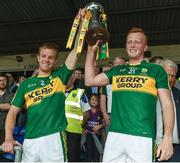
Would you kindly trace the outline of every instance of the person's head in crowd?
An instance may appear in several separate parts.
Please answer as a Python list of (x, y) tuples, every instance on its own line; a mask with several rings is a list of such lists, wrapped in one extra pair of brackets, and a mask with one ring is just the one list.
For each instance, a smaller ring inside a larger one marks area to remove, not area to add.
[(0, 73), (0, 90), (2, 91), (6, 90), (6, 89), (8, 85), (8, 76), (4, 73)]
[(12, 74), (10, 73), (6, 73), (6, 75), (8, 78), (8, 83), (9, 85), (14, 84), (15, 80)]
[(52, 71), (54, 67), (54, 66), (57, 62), (58, 52), (58, 46), (54, 43), (46, 43), (41, 46), (40, 46), (38, 51), (37, 58), (39, 65), (38, 75), (49, 75)]
[(115, 57), (114, 61), (113, 62), (113, 66), (116, 66), (125, 64), (125, 59), (120, 57)]
[(148, 48), (147, 44), (148, 42), (147, 36), (146, 35), (143, 29), (135, 27), (134, 27), (130, 29), (127, 35), (126, 42), (126, 51), (129, 59), (129, 63), (132, 64), (137, 64), (141, 62), (143, 60), (144, 56), (144, 50), (145, 52)]
[(84, 86), (83, 80), (80, 79), (75, 77), (75, 73), (73, 73), (70, 78), (67, 84), (66, 89), (67, 90), (71, 90), (73, 87), (73, 89), (82, 88), (83, 90)]
[(19, 76), (18, 80), (19, 82), (20, 83), (21, 83), (27, 78), (23, 75)]
[(76, 68), (74, 71), (74, 76), (77, 80), (78, 79), (82, 80), (83, 78), (83, 72), (81, 68)]
[(91, 94), (89, 102), (91, 107), (94, 108), (100, 109), (99, 108), (100, 102), (100, 98), (98, 94)]
[(163, 60), (163, 57), (159, 56), (155, 56), (151, 58), (150, 61), (151, 63), (155, 63), (158, 64), (162, 61), (160, 60)]
[(167, 73), (168, 75), (169, 83), (171, 87), (173, 87), (176, 81), (176, 76), (178, 69), (178, 68), (177, 64), (173, 61), (169, 59), (162, 59), (160, 63), (160, 65), (162, 65)]

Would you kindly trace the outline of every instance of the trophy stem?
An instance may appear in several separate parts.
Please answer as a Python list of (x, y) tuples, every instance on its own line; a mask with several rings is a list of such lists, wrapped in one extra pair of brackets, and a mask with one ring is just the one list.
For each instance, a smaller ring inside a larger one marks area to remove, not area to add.
[(101, 13), (97, 11), (99, 10), (93, 10), (95, 9), (91, 10), (92, 18), (91, 17), (91, 22), (99, 22), (100, 15)]

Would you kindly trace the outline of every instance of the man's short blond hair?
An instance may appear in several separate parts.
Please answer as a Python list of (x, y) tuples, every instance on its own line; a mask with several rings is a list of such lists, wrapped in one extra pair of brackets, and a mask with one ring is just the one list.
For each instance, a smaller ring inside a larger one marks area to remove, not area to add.
[(45, 43), (39, 47), (38, 51), (38, 55), (39, 55), (41, 50), (44, 49), (52, 49), (56, 51), (56, 56), (57, 56), (59, 49), (57, 44), (56, 43), (52, 43), (46, 42), (48, 43)]

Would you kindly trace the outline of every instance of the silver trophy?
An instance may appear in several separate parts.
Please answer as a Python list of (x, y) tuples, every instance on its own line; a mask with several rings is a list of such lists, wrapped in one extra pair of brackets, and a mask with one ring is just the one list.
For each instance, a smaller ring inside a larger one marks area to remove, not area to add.
[(94, 2), (91, 3), (85, 6), (86, 9), (91, 12), (92, 17), (89, 24), (88, 29), (87, 33), (86, 31), (85, 39), (88, 44), (92, 46), (93, 45), (95, 44), (97, 40), (101, 40), (103, 45), (104, 44), (109, 40), (109, 33), (106, 28), (104, 22), (103, 24), (101, 16), (104, 12), (104, 9), (102, 5), (98, 3)]

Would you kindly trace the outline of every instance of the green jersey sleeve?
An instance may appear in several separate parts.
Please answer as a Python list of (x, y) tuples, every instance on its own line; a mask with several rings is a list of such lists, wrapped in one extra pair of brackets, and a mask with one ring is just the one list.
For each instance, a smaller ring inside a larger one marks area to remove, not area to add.
[(65, 63), (64, 65), (54, 72), (54, 74), (55, 72), (58, 77), (59, 75), (59, 77), (65, 86), (68, 82), (69, 80), (69, 79), (73, 72), (73, 70), (69, 70), (66, 66)]
[(158, 88), (162, 88), (169, 89), (168, 75), (167, 74), (163, 67), (159, 65), (158, 66), (157, 64), (158, 68), (156, 68), (156, 87)]
[(23, 108), (21, 107), (23, 106), (25, 102), (24, 96), (24, 92), (25, 88), (24, 90), (24, 85), (25, 84), (21, 83), (18, 89), (17, 90), (17, 91), (11, 103), (13, 105), (19, 108)]
[(114, 74), (114, 71), (115, 67), (112, 68), (108, 71), (104, 72), (108, 78), (111, 85), (112, 81), (112, 78)]

